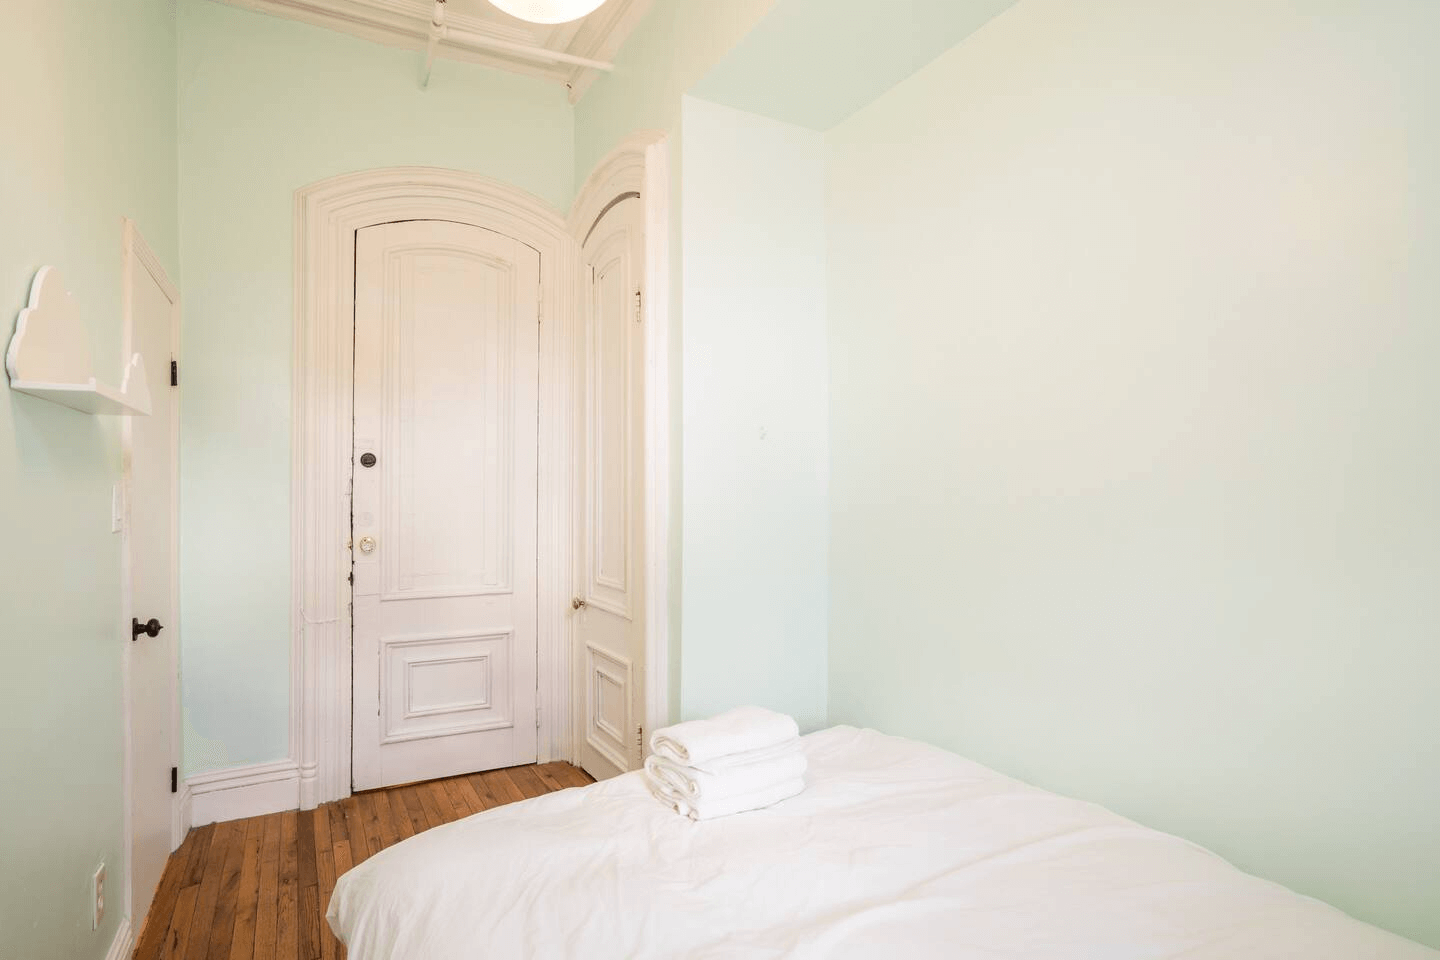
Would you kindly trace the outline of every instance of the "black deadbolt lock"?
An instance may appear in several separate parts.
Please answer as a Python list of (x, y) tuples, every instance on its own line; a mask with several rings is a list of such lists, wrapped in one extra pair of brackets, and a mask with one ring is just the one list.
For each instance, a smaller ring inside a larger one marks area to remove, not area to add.
[(138, 639), (142, 634), (152, 638), (157, 637), (163, 628), (157, 619), (152, 618), (146, 623), (142, 623), (136, 618), (132, 618), (132, 641)]
[(373, 453), (367, 452), (360, 457), (360, 462), (363, 467), (369, 468), (374, 466), (377, 461), (376, 457)]

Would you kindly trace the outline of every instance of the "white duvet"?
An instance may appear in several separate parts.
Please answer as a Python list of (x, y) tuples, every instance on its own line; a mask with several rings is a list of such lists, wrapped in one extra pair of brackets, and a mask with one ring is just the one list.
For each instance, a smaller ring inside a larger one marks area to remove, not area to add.
[(1239, 871), (1189, 842), (1146, 829), (1097, 807), (1025, 786), (944, 751), (869, 731), (838, 727), (803, 738), (810, 765), (805, 792), (771, 809), (694, 824), (653, 800), (639, 773), (498, 808), (418, 835), (367, 860), (339, 879), (327, 915), (353, 960), (450, 960), (454, 958), (957, 958), (961, 960), (1129, 960), (1171, 958), (1190, 960), (1438, 960), (1440, 954), (1352, 919), (1335, 909)]

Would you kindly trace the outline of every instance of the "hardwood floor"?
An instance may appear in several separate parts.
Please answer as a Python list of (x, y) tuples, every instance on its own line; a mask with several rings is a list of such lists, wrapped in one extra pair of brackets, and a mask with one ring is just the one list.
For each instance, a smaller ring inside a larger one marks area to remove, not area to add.
[(586, 773), (564, 762), (501, 770), (363, 793), (310, 811), (290, 812), (205, 826), (192, 830), (169, 860), (134, 954), (135, 960), (328, 960), (345, 956), (323, 917), (337, 877), (378, 851), (422, 831), (503, 804), (593, 782)]

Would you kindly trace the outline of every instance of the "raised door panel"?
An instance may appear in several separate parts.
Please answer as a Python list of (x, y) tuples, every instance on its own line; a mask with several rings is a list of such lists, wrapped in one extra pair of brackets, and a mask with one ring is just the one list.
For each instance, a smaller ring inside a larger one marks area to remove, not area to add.
[[(393, 547), (384, 553), (382, 596), (385, 600), (511, 593), (514, 580), (512, 489), (515, 466), (515, 312), (501, 308), (515, 300), (515, 264), (460, 249), (425, 245), (389, 249), (384, 267), (388, 275), (383, 388), (385, 449), (392, 452), (383, 466), (381, 537)], [(466, 324), (434, 322), (458, 304), (469, 304), (477, 317), (494, 318), (493, 322)]]
[(382, 641), (382, 712), (385, 720), (380, 743), (389, 744), (436, 736), (480, 732), (513, 725), (511, 682), (512, 631), (486, 634), (387, 638)]
[(634, 602), (633, 584), (635, 537), (636, 433), (632, 405), (636, 385), (639, 305), (631, 253), (631, 231), (623, 228), (609, 232), (593, 255), (589, 327), (587, 501), (588, 601), (617, 615), (630, 618)]
[(627, 659), (589, 642), (586, 646), (585, 668), (586, 686), (583, 704), (586, 730), (586, 743), (622, 772), (634, 766), (632, 747), (637, 748), (630, 735), (634, 714), (631, 662)]

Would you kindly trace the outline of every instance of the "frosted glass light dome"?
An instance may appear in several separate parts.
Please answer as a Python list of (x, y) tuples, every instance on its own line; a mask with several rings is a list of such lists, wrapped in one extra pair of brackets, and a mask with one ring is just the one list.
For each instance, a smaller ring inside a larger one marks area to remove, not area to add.
[(592, 12), (602, 5), (605, 0), (489, 0), (495, 7), (512, 16), (530, 22), (544, 24), (557, 24), (576, 20)]

